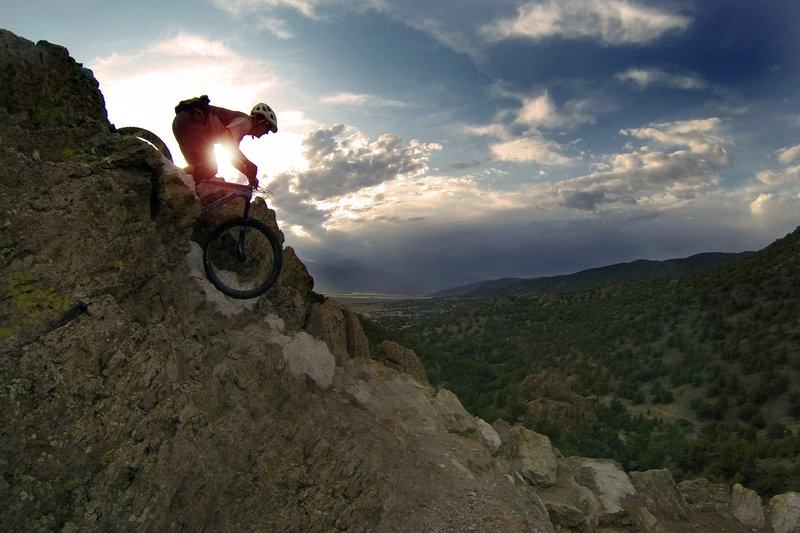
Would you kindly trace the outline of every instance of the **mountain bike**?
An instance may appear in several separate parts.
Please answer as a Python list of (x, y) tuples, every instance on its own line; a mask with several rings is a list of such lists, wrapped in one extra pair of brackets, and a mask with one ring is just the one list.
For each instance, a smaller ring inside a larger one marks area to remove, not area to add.
[(276, 282), (282, 267), (282, 247), (277, 237), (269, 227), (259, 220), (250, 217), (250, 206), (254, 190), (268, 195), (270, 192), (265, 189), (256, 189), (250, 186), (214, 180), (214, 185), (218, 190), (217, 195), (201, 208), (201, 219), (222, 206), (239, 198), (244, 199), (245, 204), (242, 216), (219, 225), (211, 232), (203, 249), (203, 264), (206, 275), (213, 285), (223, 293), (233, 298), (242, 299), (254, 298), (264, 293)]
[[(241, 216), (228, 217), (210, 233), (203, 249), (203, 265), (207, 278), (221, 292), (233, 298), (242, 299), (254, 298), (264, 293), (276, 282), (282, 267), (282, 247), (276, 235), (266, 224), (250, 217), (251, 200), (255, 191), (267, 195), (272, 194), (266, 189), (256, 189), (250, 186), (231, 183), (216, 178), (197, 185), (198, 189), (203, 188), (208, 184), (216, 190), (211, 195), (201, 197), (200, 219), (211, 220), (217, 210), (241, 198), (244, 202), (244, 209)], [(165, 143), (156, 135), (146, 129), (135, 127), (125, 127), (116, 129), (121, 134), (135, 137), (147, 143), (171, 161), (172, 156)]]

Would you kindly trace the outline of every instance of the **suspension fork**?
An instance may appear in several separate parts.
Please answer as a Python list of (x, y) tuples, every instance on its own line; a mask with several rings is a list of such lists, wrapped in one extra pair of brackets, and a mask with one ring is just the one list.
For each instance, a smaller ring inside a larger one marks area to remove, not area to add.
[[(236, 258), (241, 262), (245, 262), (247, 253), (246, 255), (245, 239), (248, 226), (242, 225), (237, 242), (236, 251)], [(246, 203), (244, 208), (243, 219), (245, 222), (249, 220), (250, 210), (250, 204), (252, 197), (252, 188), (249, 195), (246, 198)]]

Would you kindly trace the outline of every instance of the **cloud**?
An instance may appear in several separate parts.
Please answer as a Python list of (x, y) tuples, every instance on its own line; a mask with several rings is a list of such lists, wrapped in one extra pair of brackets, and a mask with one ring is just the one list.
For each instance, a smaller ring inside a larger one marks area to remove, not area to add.
[(341, 124), (309, 133), (302, 141), (307, 168), (291, 170), (278, 175), (268, 186), (276, 193), (273, 202), (290, 224), (316, 230), (335, 225), (338, 219), (354, 219), (368, 211), (374, 211), (383, 204), (386, 184), (392, 182), (403, 182), (424, 174), (428, 171), (428, 163), (431, 153), (443, 148), (435, 143), (426, 144), (415, 140), (406, 143), (396, 134), (384, 134), (374, 141), (359, 131)]
[[(497, 8), (492, 2), (478, 3), (466, 3), (459, 0), (444, 0), (433, 2), (426, 0), (405, 0), (401, 2), (388, 2), (384, 0), (213, 0), (218, 8), (238, 16), (261, 12), (263, 19), (276, 15), (279, 11), (288, 9), (313, 20), (323, 20), (341, 16), (348, 13), (357, 13), (371, 10), (382, 14), (424, 34), (450, 49), (476, 57), (480, 56), (480, 44), (475, 36), (473, 21), (482, 21), (493, 14)], [(280, 34), (271, 28), (267, 28), (278, 36), (291, 35), (287, 26), (280, 26)]]
[(783, 231), (797, 227), (797, 220), (795, 215), (800, 207), (800, 194), (795, 191), (760, 193), (749, 205), (749, 211), (753, 218), (754, 225), (778, 226), (780, 230), (776, 229), (775, 231)]
[(757, 173), (756, 178), (761, 182), (768, 185), (779, 185), (795, 181), (800, 180), (800, 165), (789, 167), (778, 171), (766, 170)]
[(496, 139), (490, 146), (490, 150), (495, 160), (522, 163), (535, 163), (551, 166), (565, 166), (573, 164), (573, 160), (563, 154), (564, 148), (561, 144), (546, 137), (543, 131), (557, 129), (562, 132), (570, 130), (582, 124), (595, 122), (594, 116), (587, 111), (590, 105), (588, 100), (574, 100), (567, 102), (560, 110), (546, 91), (531, 95), (523, 95), (505, 91), (501, 88), (495, 87), (494, 92), (501, 97), (517, 99), (520, 104), (518, 108), (505, 110), (498, 113), (497, 122), (485, 125), (462, 127), (463, 132), (471, 135), (484, 136)]
[(562, 147), (554, 141), (549, 141), (538, 135), (530, 135), (512, 140), (492, 144), (490, 148), (494, 157), (500, 161), (505, 161), (521, 163), (535, 162), (544, 165), (571, 165), (571, 160), (560, 153)]
[(373, 94), (338, 93), (320, 98), (320, 102), (331, 105), (356, 106), (389, 107), (407, 107), (406, 103), (395, 100), (386, 99)]
[(291, 39), (295, 36), (289, 28), (288, 22), (283, 19), (262, 16), (260, 17), (257, 25), (258, 29), (266, 30), (280, 39), (286, 40)]
[(290, 8), (307, 17), (312, 18), (317, 18), (318, 9), (322, 6), (330, 4), (341, 3), (336, 1), (326, 0), (213, 0), (214, 5), (223, 10), (236, 15), (253, 12), (257, 12), (267, 8)]
[(517, 115), (515, 122), (526, 126), (538, 128), (555, 126), (562, 122), (562, 118), (558, 114), (555, 106), (549, 97), (548, 92), (529, 98), (522, 98), (522, 106)]
[(764, 214), (766, 205), (774, 198), (774, 195), (762, 193), (758, 197), (758, 198), (751, 203), (749, 207), (750, 208), (750, 212), (756, 215), (760, 215)]
[(515, 96), (521, 103), (521, 107), (512, 113), (516, 115), (513, 123), (537, 130), (558, 128), (563, 129), (571, 129), (582, 124), (593, 123), (596, 118), (588, 111), (592, 105), (588, 99), (577, 99), (569, 101), (559, 110), (550, 97), (548, 91), (533, 96), (511, 95), (506, 96)]
[(787, 164), (799, 158), (800, 158), (800, 145), (795, 145), (795, 146), (783, 148), (777, 151), (778, 157), (780, 162)]
[[(649, 44), (670, 32), (685, 30), (690, 24), (692, 19), (682, 15), (624, 0), (538, 0), (521, 3), (517, 0), (496, 0), (492, 2), (466, 2), (459, 0), (388, 2), (384, 0), (213, 0), (216, 7), (238, 16), (259, 13), (262, 26), (269, 17), (278, 17), (279, 10), (291, 10), (310, 19), (318, 20), (341, 16), (345, 13), (375, 11), (421, 32), (448, 48), (478, 60), (483, 59), (483, 51), (486, 45), (513, 38), (537, 40), (553, 37), (568, 39), (595, 39), (606, 45)], [(264, 27), (281, 38), (290, 38), (291, 32), (284, 23)], [(502, 18), (515, 6), (518, 14), (511, 18)]]
[(641, 89), (645, 89), (652, 85), (657, 85), (686, 90), (696, 90), (703, 89), (706, 85), (705, 81), (697, 75), (689, 74), (672, 74), (656, 68), (631, 68), (623, 72), (618, 73), (615, 77), (619, 80), (624, 82), (628, 81), (634, 83)]
[(655, 208), (661, 208), (688, 200), (718, 182), (717, 172), (731, 164), (731, 158), (723, 145), (727, 143), (719, 134), (721, 121), (715, 118), (657, 124), (642, 128), (623, 130), (621, 134), (653, 143), (661, 152), (645, 145), (634, 151), (608, 156), (601, 170), (589, 175), (560, 182), (554, 187), (563, 205), (581, 210), (595, 210), (602, 204), (622, 204), (645, 203)]
[[(775, 186), (786, 184), (791, 182), (800, 181), (800, 165), (795, 165), (776, 170), (767, 170), (761, 171), (756, 174), (756, 179), (766, 185)], [(781, 148), (775, 152), (780, 162), (786, 165), (795, 161), (800, 157), (800, 144), (794, 146)]]
[(646, 44), (658, 39), (669, 32), (686, 29), (691, 22), (689, 18), (664, 11), (620, 0), (551, 0), (544, 2), (529, 2), (519, 7), (517, 16), (488, 25), (482, 31), (488, 41), (499, 41), (511, 38), (522, 38), (534, 40), (556, 37), (567, 39), (586, 38), (596, 39), (607, 45), (638, 44)]

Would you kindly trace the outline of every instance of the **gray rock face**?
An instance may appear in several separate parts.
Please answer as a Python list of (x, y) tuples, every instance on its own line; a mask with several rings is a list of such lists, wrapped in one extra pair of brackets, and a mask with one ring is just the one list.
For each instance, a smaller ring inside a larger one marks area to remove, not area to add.
[(769, 524), (775, 533), (800, 533), (800, 493), (792, 492), (787, 494), (777, 495), (770, 499), (767, 508), (767, 513), (769, 517)]
[(754, 529), (759, 529), (765, 525), (765, 517), (762, 500), (756, 492), (746, 488), (737, 483), (733, 487), (731, 497), (731, 511), (733, 516), (740, 522), (745, 525)]
[(346, 307), (332, 300), (327, 300), (323, 303), (316, 303), (311, 305), (310, 312), (307, 318), (305, 329), (319, 338), (324, 339), (339, 364), (351, 358), (369, 358), (371, 354), (368, 341), (356, 314)]
[[(675, 486), (667, 472), (626, 473), (610, 460), (563, 457), (543, 435), (496, 420), (492, 425), (469, 414), (453, 393), (431, 387), (414, 353), (398, 345), (384, 345), (372, 353), (355, 314), (344, 306), (315, 298), (311, 276), (291, 249), (285, 249), (284, 269), (276, 286), (261, 297), (247, 302), (228, 300), (207, 283), (198, 264), (199, 243), (209, 228), (195, 219), (199, 208), (191, 180), (145, 144), (117, 135), (107, 121), (96, 81), (59, 46), (32, 43), (0, 30), (0, 386), (0, 522), (7, 531), (274, 531), (435, 532), (748, 531), (759, 524), (781, 533), (796, 531), (800, 496), (795, 493), (774, 497), (764, 509), (751, 492), (696, 481)], [(258, 202), (255, 213), (278, 231), (274, 212)], [(49, 107), (44, 115), (37, 106), (45, 97)]]
[(428, 383), (427, 375), (421, 362), (413, 350), (411, 350), (391, 341), (384, 341), (376, 347), (374, 358), (389, 367), (414, 376), (419, 382)]

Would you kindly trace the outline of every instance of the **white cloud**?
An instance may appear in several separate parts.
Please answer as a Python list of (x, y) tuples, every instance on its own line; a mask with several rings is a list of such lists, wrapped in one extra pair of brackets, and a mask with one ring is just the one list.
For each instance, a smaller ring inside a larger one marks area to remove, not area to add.
[(319, 129), (306, 135), (302, 142), (307, 167), (279, 174), (269, 185), (276, 194), (272, 202), (280, 208), (280, 213), (293, 225), (316, 229), (334, 225), (341, 219), (351, 219), (367, 210), (374, 211), (381, 206), (386, 195), (385, 186), (391, 182), (403, 182), (425, 174), (428, 170), (428, 161), (431, 153), (443, 148), (435, 143), (422, 143), (416, 140), (406, 143), (398, 135), (384, 134), (374, 141), (359, 131), (342, 125), (325, 129)]
[(277, 18), (262, 16), (259, 20), (257, 27), (271, 33), (280, 39), (288, 40), (294, 37), (293, 33), (289, 28), (288, 22), (286, 20)]
[(507, 161), (521, 163), (533, 162), (545, 165), (569, 165), (572, 161), (560, 153), (561, 147), (557, 142), (545, 140), (541, 135), (532, 135), (493, 144), (490, 148), (494, 157), (501, 161)]
[(383, 98), (377, 95), (371, 94), (339, 93), (323, 97), (319, 100), (324, 104), (350, 106), (363, 106), (386, 107), (404, 107), (408, 105), (402, 102)]
[(257, 12), (266, 8), (273, 8), (284, 7), (293, 9), (305, 16), (311, 18), (316, 18), (319, 7), (328, 4), (340, 3), (335, 0), (213, 0), (215, 5), (222, 10), (238, 15), (244, 13)]
[(613, 155), (607, 158), (606, 168), (590, 175), (560, 182), (555, 185), (558, 195), (564, 205), (584, 210), (595, 210), (602, 204), (620, 204), (646, 203), (654, 207), (662, 207), (692, 199), (696, 194), (704, 191), (718, 182), (717, 172), (731, 164), (731, 158), (724, 146), (726, 142), (719, 133), (721, 124), (718, 118), (657, 124), (642, 128), (624, 130), (620, 133), (649, 142), (663, 150), (657, 151), (646, 145), (630, 152)]
[(522, 107), (518, 113), (515, 122), (526, 126), (539, 128), (558, 125), (562, 120), (548, 94), (545, 92), (537, 96), (530, 98), (523, 98), (522, 103)]
[[(776, 170), (767, 170), (761, 171), (756, 174), (756, 179), (764, 184), (772, 186), (776, 186), (796, 181), (800, 181), (800, 165), (795, 165)], [(794, 146), (781, 148), (775, 152), (780, 162), (786, 165), (800, 158), (800, 144)]]
[(795, 146), (783, 148), (777, 151), (778, 155), (779, 161), (785, 164), (791, 163), (800, 157), (800, 145), (795, 145)]
[(756, 178), (761, 182), (768, 185), (779, 185), (795, 181), (800, 180), (800, 164), (777, 171), (767, 170), (756, 173)]
[[(515, 135), (506, 125), (496, 123), (482, 126), (466, 126), (461, 129), (466, 133), (473, 135), (490, 137), (496, 139), (489, 147), (492, 155), (496, 160), (520, 163), (538, 163), (544, 165), (570, 165), (572, 160), (561, 154), (562, 148), (557, 142), (547, 139), (535, 129), (531, 129), (520, 135)], [(528, 120), (536, 120), (533, 116)]]
[[(561, 144), (546, 137), (542, 130), (569, 130), (581, 124), (594, 122), (594, 117), (587, 111), (590, 106), (588, 100), (575, 100), (567, 102), (560, 110), (546, 91), (530, 96), (507, 92), (495, 86), (495, 93), (504, 97), (517, 99), (520, 103), (520, 107), (499, 112), (496, 123), (479, 126), (466, 126), (461, 129), (467, 134), (494, 138), (497, 142), (490, 144), (490, 151), (496, 160), (523, 163), (535, 163), (551, 166), (563, 166), (570, 165), (574, 162), (563, 154), (564, 148)], [(501, 123), (507, 119), (508, 124)]]
[(609, 45), (632, 44), (646, 44), (659, 38), (671, 31), (687, 29), (691, 20), (683, 16), (621, 0), (550, 0), (546, 2), (528, 2), (520, 7), (516, 17), (491, 24), (484, 28), (484, 34), (490, 42), (513, 38), (524, 38), (536, 40), (552, 37), (559, 37), (568, 39), (583, 38), (592, 38)]
[(688, 146), (694, 153), (715, 152), (721, 156), (728, 158), (722, 147), (726, 142), (719, 132), (722, 124), (721, 119), (713, 118), (664, 123), (642, 128), (637, 128), (621, 131), (621, 133), (645, 140), (651, 140), (667, 146)]
[(659, 85), (674, 88), (688, 90), (696, 90), (704, 88), (706, 84), (702, 78), (696, 75), (690, 74), (675, 74), (654, 68), (631, 68), (623, 72), (618, 73), (615, 77), (622, 82), (629, 81), (637, 85), (640, 89), (644, 89), (652, 85)]
[(752, 214), (756, 215), (760, 215), (764, 214), (767, 205), (774, 197), (774, 195), (762, 193), (758, 197), (758, 198), (751, 203), (749, 207)]

